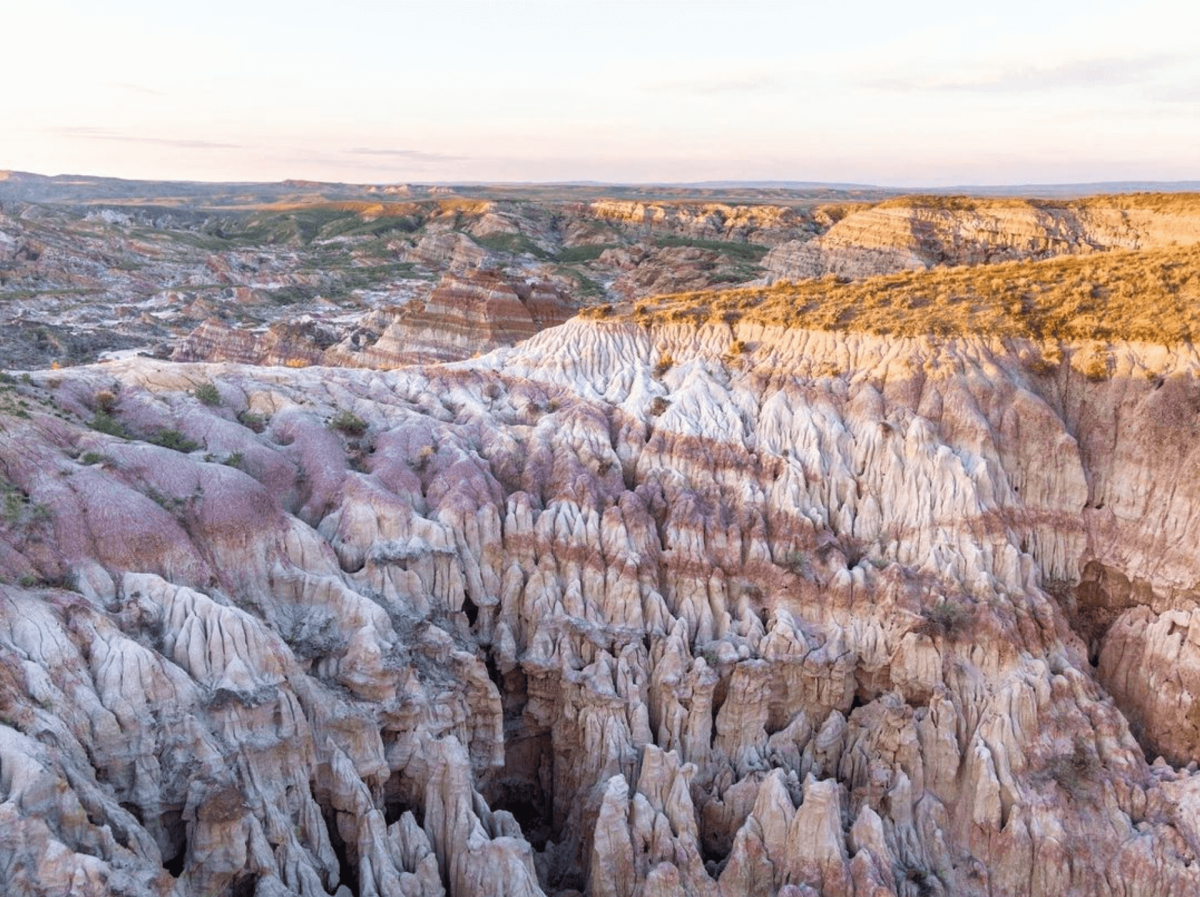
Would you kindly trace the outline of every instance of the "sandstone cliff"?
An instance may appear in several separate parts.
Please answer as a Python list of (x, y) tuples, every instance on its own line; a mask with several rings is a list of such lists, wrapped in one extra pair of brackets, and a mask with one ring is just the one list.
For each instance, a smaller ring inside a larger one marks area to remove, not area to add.
[(1143, 249), (1200, 242), (1200, 200), (1194, 195), (1145, 195), (1098, 197), (1068, 202), (1036, 200), (984, 200), (955, 197), (904, 197), (850, 213), (814, 240), (786, 242), (775, 247), (764, 260), (768, 281), (818, 278), (829, 274), (857, 278), (907, 269), (925, 269), (940, 265), (970, 265), (1118, 249)]
[[(683, 895), (1182, 894), (1200, 890), (1200, 717), (1193, 704), (1200, 673), (1195, 465), (1200, 359), (1191, 346), (874, 335), (761, 325), (573, 321), (469, 363), (389, 371), (170, 364), (142, 359), (6, 381), (0, 396), (0, 459), (6, 510), (0, 526), (0, 880), (11, 894)], [(1087, 352), (1107, 359), (1102, 377), (1073, 361)]]
[(492, 270), (445, 276), (425, 299), (384, 307), (336, 325), (309, 318), (293, 319), (271, 325), (262, 332), (251, 332), (211, 317), (180, 341), (171, 356), (174, 361), (219, 361), (297, 367), (319, 364), (353, 367), (392, 368), (407, 364), (461, 360), (500, 347), (512, 346), (547, 327), (562, 323), (571, 315), (569, 299), (554, 284), (509, 279)]

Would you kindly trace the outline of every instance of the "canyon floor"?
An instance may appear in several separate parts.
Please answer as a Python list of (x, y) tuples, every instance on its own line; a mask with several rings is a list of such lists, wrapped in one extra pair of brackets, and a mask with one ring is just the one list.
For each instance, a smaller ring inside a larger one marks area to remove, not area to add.
[(900, 895), (1183, 895), (1200, 891), (1200, 196), (1152, 194), (1036, 199), (802, 194), (489, 196), (290, 184), (175, 197), (46, 193), (53, 185), (14, 175), (0, 183), (0, 613), (0, 889), (4, 894), (280, 897)]

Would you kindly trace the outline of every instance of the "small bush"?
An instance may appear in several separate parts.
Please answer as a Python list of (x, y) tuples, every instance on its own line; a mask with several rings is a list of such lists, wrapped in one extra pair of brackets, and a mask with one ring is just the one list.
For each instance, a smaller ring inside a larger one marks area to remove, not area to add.
[(659, 358), (653, 369), (653, 374), (656, 378), (660, 378), (674, 366), (674, 358), (668, 353), (663, 353)]
[(807, 554), (803, 551), (797, 550), (792, 550), (786, 555), (784, 561), (784, 567), (795, 575), (804, 575), (808, 567), (809, 561)]
[(75, 571), (67, 570), (58, 575), (43, 577), (40, 584), (46, 587), (60, 589), (68, 591), (79, 592), (78, 575)]
[(664, 413), (670, 405), (670, 401), (661, 396), (653, 398), (648, 409), (648, 415), (656, 417)]
[(367, 423), (351, 411), (342, 410), (327, 422), (327, 426), (348, 436), (360, 436), (367, 430)]
[(189, 439), (177, 430), (163, 428), (147, 440), (152, 444), (184, 453), (189, 453), (195, 451), (200, 447), (199, 443)]
[(1058, 370), (1063, 360), (1063, 355), (1060, 347), (1056, 344), (1052, 344), (1043, 349), (1038, 355), (1030, 360), (1028, 367), (1033, 373), (1044, 375), (1051, 374)]
[(127, 438), (127, 434), (124, 426), (109, 413), (102, 410), (97, 410), (89, 424), (92, 429), (105, 434), (120, 438)]
[(20, 520), (25, 504), (24, 496), (16, 492), (7, 492), (4, 497), (4, 518), (10, 524), (15, 524)]
[(167, 496), (151, 486), (146, 489), (145, 495), (169, 513), (174, 513), (183, 507), (185, 500), (181, 498)]
[(214, 384), (210, 382), (205, 382), (198, 385), (195, 389), (193, 395), (203, 404), (209, 406), (216, 406), (221, 404), (221, 397), (219, 392)]
[(95, 393), (93, 399), (94, 405), (98, 412), (108, 415), (112, 414), (115, 408), (117, 401), (117, 396), (113, 391), (107, 390), (100, 390)]
[(262, 433), (266, 425), (266, 418), (260, 414), (248, 411), (245, 411), (238, 414), (237, 419), (244, 426), (256, 433)]
[(106, 460), (105, 456), (99, 453), (90, 451), (83, 454), (80, 459), (80, 462), (85, 465), (92, 465), (102, 463)]
[(1072, 365), (1090, 381), (1095, 382), (1106, 380), (1110, 374), (1110, 361), (1107, 351), (1096, 345), (1092, 345), (1072, 358)]
[(235, 451), (228, 456), (222, 463), (228, 466), (240, 469), (242, 466), (244, 459), (243, 455), (240, 451)]
[(745, 342), (739, 339), (731, 342), (728, 348), (728, 355), (735, 357), (740, 356), (746, 352), (747, 347)]
[(30, 574), (23, 574), (18, 581), (19, 585), (24, 588), (31, 588), (38, 584), (38, 578)]
[(915, 626), (913, 631), (932, 637), (937, 635), (952, 638), (962, 633), (970, 623), (974, 613), (969, 607), (954, 601), (946, 600), (938, 604), (923, 609), (921, 613), (922, 621)]

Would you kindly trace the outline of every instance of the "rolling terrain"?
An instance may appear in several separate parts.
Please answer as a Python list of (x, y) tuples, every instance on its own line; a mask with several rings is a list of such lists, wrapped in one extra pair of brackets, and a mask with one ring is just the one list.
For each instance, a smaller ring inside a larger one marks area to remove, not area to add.
[[(0, 875), (5, 893), (47, 895), (559, 895), (784, 895), (1174, 895), (1200, 891), (1200, 545), (1197, 437), (1200, 432), (1200, 197), (1140, 195), (1064, 201), (946, 198), (710, 208), (706, 202), (594, 199), (571, 210), (530, 201), (439, 199), (372, 213), (360, 206), (142, 218), (140, 212), (5, 204), (6, 283), (13, 303), (65, 342), (89, 332), (84, 314), (111, 315), (94, 325), (139, 345), (159, 326), (160, 355), (46, 369), (65, 354), (13, 355), (0, 384)], [(818, 259), (871, 259), (868, 268), (780, 278), (770, 265), (799, 247)], [(151, 266), (131, 272), (95, 261), (119, 247)], [(111, 303), (140, 289), (150, 321), (136, 321)], [(668, 253), (683, 249), (717, 256), (701, 277)], [(199, 259), (220, 289), (186, 281)], [(368, 285), (349, 272), (399, 265)], [(271, 295), (304, 287), (315, 294), (284, 304)]]

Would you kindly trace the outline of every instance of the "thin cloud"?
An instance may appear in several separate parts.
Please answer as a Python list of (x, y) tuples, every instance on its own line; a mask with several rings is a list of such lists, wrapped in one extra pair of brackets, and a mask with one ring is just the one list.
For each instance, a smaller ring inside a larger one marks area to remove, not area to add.
[(108, 86), (115, 89), (155, 96), (162, 96), (163, 92), (143, 85), (125, 82), (109, 82)]
[(460, 161), (464, 161), (466, 157), (447, 154), (426, 152), (417, 150), (358, 147), (345, 150), (346, 154), (388, 157), (409, 162), (426, 163), (436, 163)]
[(742, 93), (751, 93), (779, 89), (785, 86), (785, 79), (779, 74), (763, 73), (710, 77), (698, 77), (674, 79), (666, 79), (640, 84), (640, 89), (650, 92), (690, 96), (706, 97)]
[(243, 145), (237, 144), (185, 138), (167, 138), (135, 135), (104, 128), (84, 126), (55, 127), (49, 130), (62, 136), (85, 139), (160, 145), (188, 149), (241, 149)]
[(1051, 65), (1021, 64), (1006, 64), (966, 67), (953, 72), (887, 76), (860, 82), (863, 86), (893, 91), (955, 91), (989, 93), (1017, 93), (1077, 88), (1116, 87), (1145, 82), (1158, 72), (1174, 63), (1176, 57), (1160, 55), (1144, 55), (1133, 57), (1098, 57)]
[(1200, 83), (1159, 88), (1148, 92), (1148, 96), (1152, 99), (1170, 102), (1193, 103), (1200, 102)]

